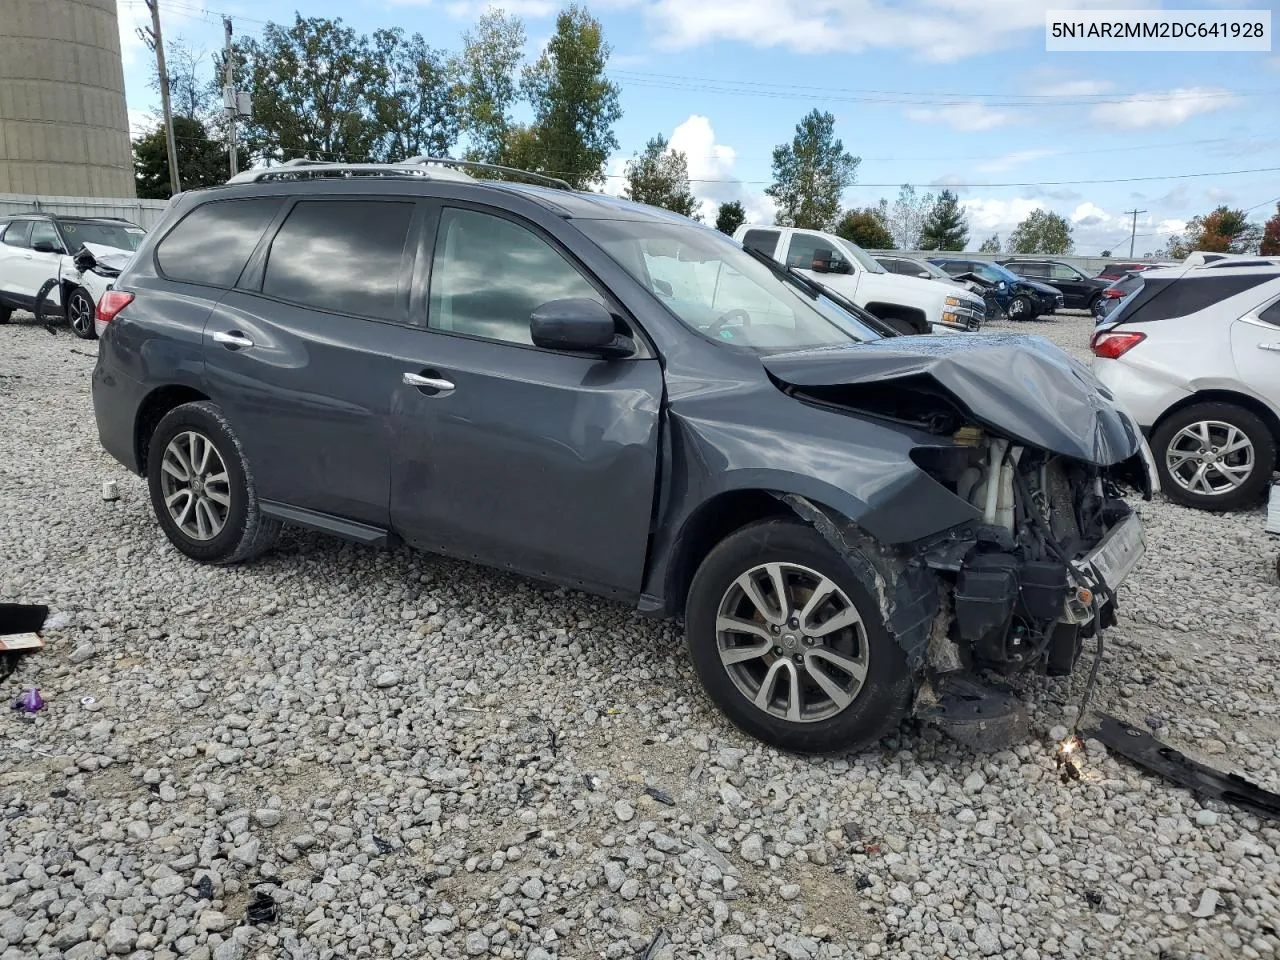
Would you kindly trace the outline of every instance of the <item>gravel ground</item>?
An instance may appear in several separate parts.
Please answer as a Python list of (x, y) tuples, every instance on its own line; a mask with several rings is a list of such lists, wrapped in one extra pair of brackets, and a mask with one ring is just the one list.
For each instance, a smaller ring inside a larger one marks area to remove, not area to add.
[[(1252, 958), (1280, 955), (1280, 829), (1230, 807), (1197, 799), (1091, 746), (1082, 781), (1065, 786), (1055, 774), (1049, 730), (1066, 722), (1083, 679), (1039, 682), (1031, 740), (1009, 751), (979, 755), (914, 725), (868, 753), (815, 761), (779, 754), (737, 734), (701, 696), (674, 624), (655, 624), (616, 604), (404, 550), (386, 554), (295, 531), (259, 563), (234, 569), (201, 568), (170, 550), (151, 516), (144, 486), (98, 448), (88, 388), (95, 346), (19, 322), (0, 329), (0, 597), (49, 604), (70, 618), (0, 686), (6, 699), (39, 685), (48, 705), (34, 720), (4, 709), (0, 731), (0, 958), (133, 956), (139, 960), (332, 957), (679, 958), (763, 957)], [(1096, 706), (1159, 727), (1160, 736), (1190, 753), (1280, 791), (1280, 589), (1260, 510), (1217, 517), (1157, 502), (1140, 506), (1149, 534), (1149, 558), (1124, 591), (1121, 623), (1109, 633)], [(1090, 321), (1063, 316), (1021, 326), (1083, 353)], [(102, 481), (118, 480), (120, 500), (103, 502)]]

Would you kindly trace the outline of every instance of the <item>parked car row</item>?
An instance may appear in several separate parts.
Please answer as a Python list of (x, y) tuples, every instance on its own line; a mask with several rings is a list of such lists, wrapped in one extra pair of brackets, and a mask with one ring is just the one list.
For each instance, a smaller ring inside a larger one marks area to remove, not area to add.
[(0, 324), (8, 322), (14, 309), (37, 311), (42, 291), (46, 306), (57, 308), (77, 337), (88, 339), (95, 337), (94, 320), (96, 304), (120, 269), (138, 247), (146, 231), (135, 224), (117, 218), (92, 218), (31, 213), (0, 218)]

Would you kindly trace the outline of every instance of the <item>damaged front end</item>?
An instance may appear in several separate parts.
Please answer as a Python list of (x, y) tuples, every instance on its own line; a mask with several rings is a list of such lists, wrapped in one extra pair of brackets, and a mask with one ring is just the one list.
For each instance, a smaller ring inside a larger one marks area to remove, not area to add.
[[(1128, 487), (1149, 498), (1155, 489), (1155, 471), (1140, 432), (1082, 367), (1042, 340), (974, 336), (962, 338), (965, 344), (915, 345), (900, 337), (888, 348), (867, 350), (837, 383), (811, 357), (802, 363), (797, 354), (766, 365), (787, 394), (805, 402), (902, 425), (925, 437), (910, 452), (915, 466), (935, 480), (937, 496), (960, 499), (971, 508), (971, 520), (914, 543), (895, 545), (892, 607), (913, 610), (912, 623), (892, 626), (919, 680), (915, 713), (936, 722), (963, 742), (990, 746), (1015, 740), (1026, 727), (1019, 700), (1003, 679), (1029, 670), (1064, 676), (1074, 669), (1086, 639), (1115, 622), (1118, 586), (1129, 576), (1145, 551), (1141, 522), (1121, 494)], [(849, 557), (848, 535), (832, 538), (829, 522), (823, 535)], [(812, 506), (787, 498), (800, 515), (813, 522)]]

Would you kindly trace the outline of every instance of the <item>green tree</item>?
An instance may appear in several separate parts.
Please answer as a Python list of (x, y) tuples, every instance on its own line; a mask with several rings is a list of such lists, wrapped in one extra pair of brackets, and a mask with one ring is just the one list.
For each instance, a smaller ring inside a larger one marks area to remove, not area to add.
[(664, 208), (689, 217), (694, 217), (699, 203), (690, 190), (686, 155), (682, 152), (669, 150), (668, 141), (660, 135), (647, 142), (644, 152), (628, 162), (626, 167), (624, 197), (642, 203)]
[(964, 249), (968, 240), (968, 229), (966, 213), (959, 207), (957, 195), (949, 189), (944, 189), (930, 210), (923, 223), (918, 243), (918, 249), (925, 250), (959, 251)]
[(1183, 256), (1192, 251), (1228, 253), (1250, 253), (1257, 250), (1264, 228), (1248, 221), (1245, 211), (1229, 208), (1223, 204), (1207, 214), (1195, 217), (1188, 224), (1183, 236), (1177, 239)]
[(378, 158), (387, 161), (401, 160), (414, 155), (448, 156), (460, 134), (462, 87), (457, 78), (457, 64), (448, 60), (443, 53), (428, 46), (420, 34), (407, 35), (401, 28), (377, 30), (373, 35), (372, 48), (377, 66), (377, 85), (372, 95), (374, 116), (383, 138), (376, 151)]
[(1259, 251), (1262, 256), (1280, 256), (1280, 203), (1277, 203), (1276, 212), (1264, 225)]
[(307, 157), (311, 159), (362, 162), (374, 157), (385, 134), (376, 120), (374, 106), (383, 75), (366, 38), (344, 25), (341, 19), (303, 18), (298, 14), (289, 29), (269, 22), (258, 40), (244, 43), (253, 102), (253, 118), (248, 131), (252, 141), (268, 156), (276, 158)]
[(1053, 212), (1037, 208), (1030, 213), (1011, 234), (1007, 246), (1007, 252), (1018, 254), (1042, 254), (1061, 255), (1070, 253), (1075, 245), (1071, 237), (1072, 227), (1066, 219)]
[(741, 203), (737, 201), (730, 201), (721, 204), (718, 209), (715, 225), (717, 230), (731, 236), (746, 220), (746, 213)]
[(463, 48), (456, 67), (460, 79), (461, 125), (468, 138), (467, 159), (502, 163), (509, 151), (512, 127), (511, 112), (519, 97), (519, 77), (526, 38), (524, 26), (519, 17), (509, 16), (499, 9), (491, 9), (478, 20), (474, 29), (463, 35)]
[(536, 137), (538, 162), (534, 168), (562, 177), (577, 189), (604, 182), (603, 163), (619, 145), (612, 126), (622, 116), (618, 86), (606, 78), (605, 71), (610, 53), (600, 23), (583, 8), (573, 5), (559, 13), (555, 32), (537, 61), (525, 69), (521, 86), (533, 111), (532, 129)]
[(1111, 250), (1107, 249), (1101, 250), (1100, 256), (1106, 258), (1111, 258), (1112, 254)]
[(999, 254), (1001, 251), (1001, 241), (998, 233), (990, 235), (987, 239), (983, 241), (978, 250), (979, 253), (990, 254)]
[[(207, 125), (222, 111), (221, 81), (215, 71), (221, 67), (221, 58), (215, 60), (202, 50), (196, 51), (181, 37), (166, 42), (165, 49), (166, 68), (169, 75), (170, 100), (172, 116), (198, 120)], [(158, 97), (160, 90), (158, 66), (151, 65), (149, 85)], [(161, 113), (155, 115), (157, 122), (161, 122)]]
[(792, 142), (775, 147), (772, 156), (773, 183), (765, 192), (777, 202), (776, 224), (811, 229), (826, 229), (833, 225), (838, 216), (844, 190), (855, 182), (860, 159), (849, 154), (834, 133), (835, 116), (815, 109), (797, 124)]
[(885, 221), (887, 202), (882, 200), (879, 208), (868, 207), (846, 211), (837, 223), (833, 232), (838, 236), (848, 240), (866, 249), (879, 250), (895, 249), (893, 236)]
[(920, 237), (921, 231), (928, 213), (934, 205), (934, 196), (930, 193), (919, 195), (911, 184), (904, 184), (890, 214), (886, 216), (886, 221), (898, 249), (909, 250), (914, 248)]
[[(224, 184), (230, 175), (226, 141), (211, 138), (201, 120), (179, 115), (172, 117), (181, 182), (185, 190)], [(133, 149), (137, 197), (144, 199), (168, 199), (172, 194), (169, 172), (166, 137), (163, 124), (158, 124), (152, 131), (134, 140)], [(242, 168), (249, 165), (249, 152), (241, 147), (237, 154)]]

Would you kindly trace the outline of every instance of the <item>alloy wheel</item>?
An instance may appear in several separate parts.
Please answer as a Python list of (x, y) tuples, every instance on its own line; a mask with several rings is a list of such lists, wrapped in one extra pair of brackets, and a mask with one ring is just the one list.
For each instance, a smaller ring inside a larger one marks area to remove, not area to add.
[(761, 711), (791, 722), (812, 723), (838, 715), (856, 700), (866, 680), (868, 665), (868, 642), (862, 618), (847, 594), (829, 578), (803, 565), (776, 562), (756, 566), (739, 576), (725, 591), (717, 611), (716, 636), (720, 660), (738, 690)]
[(161, 488), (164, 504), (173, 523), (185, 536), (198, 541), (212, 540), (223, 530), (232, 504), (229, 479), (226, 467), (214, 444), (204, 435), (195, 431), (186, 431), (175, 435), (165, 448), (161, 465)]
[(83, 336), (93, 330), (95, 309), (92, 303), (82, 294), (76, 293), (70, 298), (67, 308), (67, 320), (74, 331)]
[(1200, 495), (1223, 495), (1238, 489), (1251, 477), (1255, 464), (1254, 446), (1246, 434), (1236, 426), (1222, 421), (1201, 421), (1186, 425), (1172, 437), (1165, 452), (1165, 465), (1170, 476), (1177, 485), (1188, 492)]

